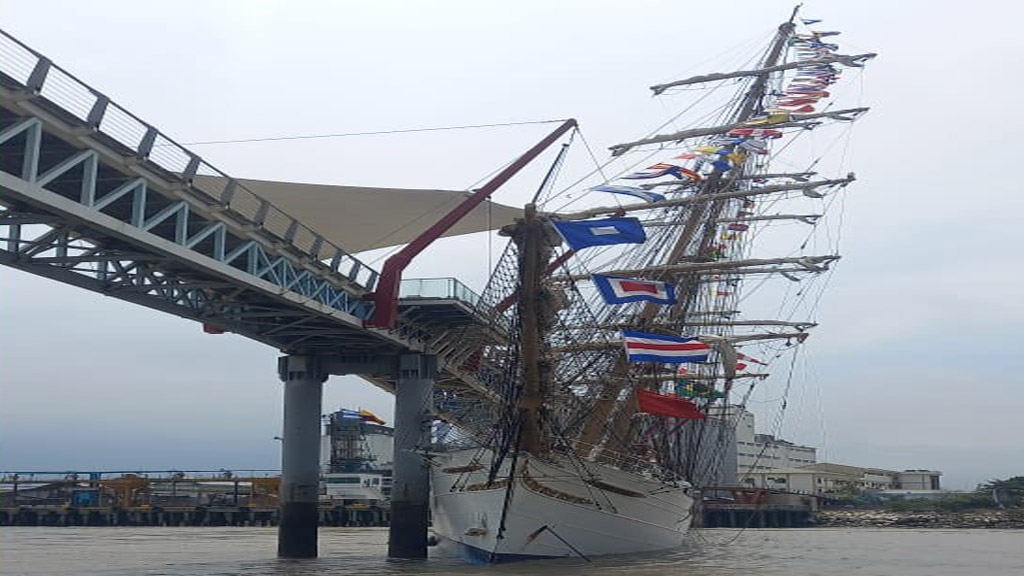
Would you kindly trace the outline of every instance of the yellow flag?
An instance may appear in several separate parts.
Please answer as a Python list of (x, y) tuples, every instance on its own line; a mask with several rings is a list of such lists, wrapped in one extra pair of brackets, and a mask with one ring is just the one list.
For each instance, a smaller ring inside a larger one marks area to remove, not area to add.
[(790, 120), (790, 114), (784, 111), (780, 111), (750, 120), (744, 123), (744, 125), (751, 126), (771, 125), (786, 122)]
[(713, 154), (718, 152), (723, 148), (716, 146), (701, 146), (693, 149), (693, 151), (700, 152), (706, 154)]
[(739, 152), (735, 152), (726, 156), (734, 165), (738, 165), (742, 163), (746, 160), (747, 154)]

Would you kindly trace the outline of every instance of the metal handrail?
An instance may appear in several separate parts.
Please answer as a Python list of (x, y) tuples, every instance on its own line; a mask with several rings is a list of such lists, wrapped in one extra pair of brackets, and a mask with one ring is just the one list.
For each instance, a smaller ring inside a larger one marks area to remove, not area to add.
[(479, 306), (482, 297), (457, 279), (452, 277), (441, 277), (439, 278), (414, 278), (402, 280), (399, 294), (400, 298), (434, 298), (458, 300), (474, 306)]
[[(371, 291), (375, 288), (378, 272), (250, 190), (240, 183), (104, 95), (5, 31), (0, 29), (0, 72), (20, 85), (22, 89), (43, 98), (61, 111), (140, 159), (147, 161), (169, 180), (178, 180), (219, 206), (230, 210), (244, 219), (255, 228), (272, 236), (291, 246), (360, 287)], [(221, 178), (196, 182), (195, 176), (212, 176)]]

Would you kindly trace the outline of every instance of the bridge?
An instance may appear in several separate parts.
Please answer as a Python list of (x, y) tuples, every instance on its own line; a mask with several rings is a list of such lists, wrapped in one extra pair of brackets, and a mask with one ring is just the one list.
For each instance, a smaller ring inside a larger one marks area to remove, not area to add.
[(233, 178), (7, 33), (0, 31), (0, 264), (201, 323), (208, 333), (234, 332), (280, 350), (279, 375), (285, 383), (279, 554), (286, 557), (311, 557), (317, 554), (318, 453), (322, 384), (331, 374), (356, 374), (396, 395), (396, 428), (405, 444), (396, 446), (393, 518), (389, 554), (402, 557), (424, 557), (428, 490), (424, 461), (412, 450), (428, 443), (435, 402), (445, 417), (457, 421), (473, 411), (486, 410), (497, 394), (488, 384), (483, 346), (502, 342), (508, 307), (479, 297), (455, 279), (401, 281), (402, 269), (437, 237), (450, 232), (500, 186), (576, 124), (569, 120), (472, 194), (457, 193), (455, 207), (409, 243), (378, 272), (342, 247), (344, 231), (333, 235), (305, 223), (255, 191), (261, 183)]

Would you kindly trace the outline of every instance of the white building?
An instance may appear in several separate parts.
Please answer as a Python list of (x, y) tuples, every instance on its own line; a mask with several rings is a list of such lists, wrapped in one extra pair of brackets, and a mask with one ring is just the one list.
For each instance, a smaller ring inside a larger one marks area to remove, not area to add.
[(832, 494), (846, 491), (858, 481), (857, 477), (836, 472), (832, 472), (799, 468), (778, 468), (765, 470), (752, 471), (741, 473), (740, 485), (786, 491), (804, 494)]
[(941, 491), (939, 480), (942, 472), (927, 470), (894, 471), (882, 469), (857, 467), (830, 463), (817, 463), (800, 467), (781, 467), (763, 470), (740, 471), (740, 484), (753, 487), (774, 489), (800, 493), (825, 495), (865, 491), (875, 492), (881, 495), (900, 495), (930, 493), (937, 493)]
[(375, 473), (329, 473), (323, 475), (321, 482), (322, 487), (321, 500), (328, 501), (339, 501), (361, 503), (372, 505), (387, 501), (391, 478)]
[(737, 466), (738, 475), (742, 477), (743, 473), (780, 468), (794, 468), (816, 463), (816, 448), (800, 445), (766, 434), (758, 434), (755, 430), (755, 415), (737, 406), (731, 406), (719, 413), (719, 418), (728, 418), (735, 422), (735, 434)]

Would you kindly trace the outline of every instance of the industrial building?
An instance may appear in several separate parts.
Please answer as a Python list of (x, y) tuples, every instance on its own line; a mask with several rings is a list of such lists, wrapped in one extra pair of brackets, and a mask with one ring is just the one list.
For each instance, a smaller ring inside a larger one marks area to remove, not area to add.
[(383, 425), (383, 421), (368, 411), (342, 409), (326, 416), (324, 433), (321, 437), (321, 501), (325, 503), (376, 506), (390, 499), (394, 453), (393, 443), (394, 429)]

